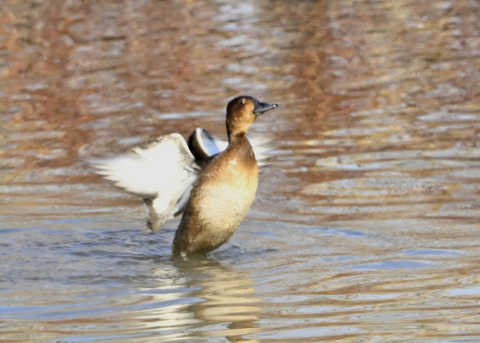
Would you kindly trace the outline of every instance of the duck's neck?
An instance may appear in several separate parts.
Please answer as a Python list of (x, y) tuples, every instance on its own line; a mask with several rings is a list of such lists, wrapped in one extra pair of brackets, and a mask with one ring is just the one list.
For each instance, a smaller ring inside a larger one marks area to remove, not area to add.
[(242, 143), (247, 140), (246, 137), (246, 132), (240, 132), (234, 133), (228, 132), (228, 139), (229, 145), (233, 145), (237, 144)]
[(257, 169), (257, 164), (254, 152), (252, 147), (244, 132), (243, 134), (231, 135), (229, 137), (229, 144), (226, 150), (229, 155), (236, 157), (232, 157), (242, 166)]

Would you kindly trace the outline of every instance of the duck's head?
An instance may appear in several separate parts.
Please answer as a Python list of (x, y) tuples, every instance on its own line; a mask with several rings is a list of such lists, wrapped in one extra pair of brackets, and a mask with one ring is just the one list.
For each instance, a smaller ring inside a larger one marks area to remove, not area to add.
[(226, 123), (229, 140), (234, 136), (245, 135), (249, 127), (255, 120), (258, 116), (270, 110), (279, 106), (278, 104), (271, 104), (260, 101), (250, 96), (240, 96), (233, 99), (228, 103), (227, 108)]

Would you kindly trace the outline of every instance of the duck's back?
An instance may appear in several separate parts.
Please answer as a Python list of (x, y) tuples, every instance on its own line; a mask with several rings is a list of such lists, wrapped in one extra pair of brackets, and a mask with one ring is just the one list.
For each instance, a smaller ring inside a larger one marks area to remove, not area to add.
[(258, 183), (258, 167), (253, 150), (247, 139), (244, 137), (238, 141), (232, 144), (224, 151), (213, 158), (205, 167), (193, 187), (190, 198), (175, 237), (173, 251), (175, 256), (184, 255), (201, 254), (213, 250), (228, 240), (235, 231), (247, 213), (254, 199)]

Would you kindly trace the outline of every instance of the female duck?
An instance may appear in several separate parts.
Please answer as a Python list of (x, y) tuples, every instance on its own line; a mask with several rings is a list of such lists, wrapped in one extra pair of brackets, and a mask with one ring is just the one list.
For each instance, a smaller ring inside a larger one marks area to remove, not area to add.
[[(165, 221), (183, 212), (182, 218), (173, 243), (173, 253), (175, 257), (189, 257), (195, 255), (203, 255), (215, 249), (227, 241), (235, 231), (245, 216), (253, 201), (258, 183), (258, 167), (253, 149), (246, 137), (246, 133), (249, 127), (259, 115), (279, 106), (262, 102), (250, 96), (241, 96), (229, 101), (227, 108), (226, 124), (228, 137), (228, 145), (225, 150), (213, 156), (219, 149), (201, 149), (209, 146), (218, 147), (219, 143), (214, 141), (208, 133), (196, 129), (190, 138), (188, 146), (179, 133), (160, 137), (153, 143), (146, 146), (134, 149), (132, 153), (108, 160), (91, 161), (101, 175), (127, 191), (143, 198), (150, 215), (149, 227), (156, 232)], [(206, 139), (199, 140), (200, 136)]]
[(226, 123), (228, 138), (228, 146), (224, 151), (214, 156), (203, 169), (193, 187), (173, 243), (173, 256), (189, 256), (195, 254), (203, 254), (215, 249), (227, 241), (235, 231), (245, 216), (253, 201), (257, 189), (258, 179), (258, 168), (253, 149), (246, 137), (246, 133), (249, 127), (259, 115), (278, 106), (277, 104), (267, 104), (248, 96), (241, 96), (230, 101), (227, 107), (227, 114)]

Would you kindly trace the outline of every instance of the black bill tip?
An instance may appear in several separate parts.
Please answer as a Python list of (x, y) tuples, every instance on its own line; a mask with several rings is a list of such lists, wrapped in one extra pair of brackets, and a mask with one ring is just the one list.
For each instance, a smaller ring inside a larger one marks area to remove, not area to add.
[(271, 104), (270, 103), (262, 102), (256, 99), (253, 99), (254, 103), (254, 107), (253, 112), (254, 114), (259, 115), (264, 113), (272, 109), (279, 107), (279, 105), (275, 103)]

